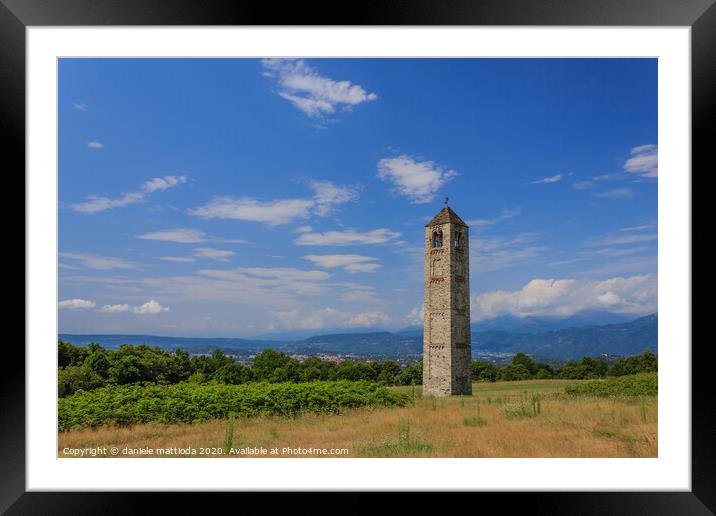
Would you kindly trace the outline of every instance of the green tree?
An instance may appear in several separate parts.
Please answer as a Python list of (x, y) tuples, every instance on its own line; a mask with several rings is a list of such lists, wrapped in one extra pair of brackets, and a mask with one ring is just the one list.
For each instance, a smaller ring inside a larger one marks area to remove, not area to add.
[(79, 366), (68, 366), (58, 371), (58, 393), (60, 397), (68, 396), (81, 390), (90, 390), (95, 389), (104, 385), (103, 379), (94, 371), (84, 364)]
[(246, 383), (252, 380), (253, 377), (251, 368), (245, 365), (233, 362), (224, 365), (214, 374), (213, 378), (221, 383), (235, 385)]
[(423, 369), (423, 364), (424, 363), (420, 362), (408, 364), (403, 367), (398, 378), (398, 383), (401, 385), (422, 385)]
[(577, 362), (573, 361), (567, 362), (558, 372), (559, 378), (570, 379), (595, 379), (605, 377), (608, 369), (607, 363), (603, 360), (591, 357), (584, 357)]
[(472, 379), (476, 381), (487, 382), (494, 382), (498, 379), (500, 372), (499, 368), (496, 365), (483, 360), (476, 360), (472, 362)]
[(79, 365), (83, 363), (88, 353), (87, 348), (83, 347), (75, 346), (70, 343), (58, 340), (58, 367), (64, 367), (72, 365)]
[(88, 355), (84, 362), (86, 366), (103, 378), (107, 378), (110, 366), (111, 365), (108, 352), (101, 348), (93, 350), (89, 355)]
[(272, 349), (266, 349), (256, 355), (254, 358), (251, 366), (254, 378), (258, 380), (266, 380), (270, 382), (299, 381), (301, 375), (298, 361), (292, 358), (285, 353), (276, 351)]
[(141, 381), (143, 379), (138, 356), (134, 354), (130, 353), (125, 350), (124, 352), (115, 352), (112, 356), (111, 364), (108, 371), (108, 376), (111, 383), (122, 385)]
[(394, 385), (398, 383), (398, 378), (400, 374), (401, 369), (398, 363), (393, 360), (385, 360), (379, 363), (380, 367), (379, 371), (377, 375), (377, 381), (381, 382), (387, 385)]
[(619, 376), (635, 374), (647, 372), (658, 372), (658, 360), (657, 355), (653, 353), (650, 349), (646, 349), (639, 355), (632, 356), (621, 359), (609, 367), (607, 374), (610, 376)]
[(518, 366), (521, 365), (529, 372), (530, 376), (533, 376), (537, 371), (537, 365), (533, 359), (527, 355), (521, 352), (517, 352), (512, 359), (512, 365)]
[(380, 366), (376, 366), (372, 364), (350, 360), (346, 360), (338, 364), (336, 371), (337, 380), (350, 380), (354, 381), (361, 380), (376, 380), (380, 370)]
[(308, 357), (300, 363), (300, 380), (303, 381), (330, 380), (335, 379), (336, 375), (335, 371), (336, 367), (335, 363), (327, 360), (323, 360), (318, 357)]
[(530, 372), (524, 365), (520, 364), (516, 365), (510, 364), (501, 368), (499, 374), (499, 379), (504, 381), (526, 380), (531, 378)]
[(553, 368), (549, 365), (545, 363), (536, 363), (536, 371), (533, 375), (534, 378), (541, 379), (549, 379), (554, 378), (555, 373)]

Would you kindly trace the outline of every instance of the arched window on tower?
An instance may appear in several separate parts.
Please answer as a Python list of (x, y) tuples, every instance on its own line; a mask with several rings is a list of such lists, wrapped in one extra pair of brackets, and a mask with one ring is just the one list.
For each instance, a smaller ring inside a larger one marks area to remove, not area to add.
[(459, 231), (455, 233), (453, 245), (455, 249), (461, 248), (462, 246), (462, 235)]
[(432, 237), (432, 246), (433, 248), (437, 248), (442, 247), (442, 241), (443, 237), (442, 232), (439, 228), (438, 230), (434, 231)]

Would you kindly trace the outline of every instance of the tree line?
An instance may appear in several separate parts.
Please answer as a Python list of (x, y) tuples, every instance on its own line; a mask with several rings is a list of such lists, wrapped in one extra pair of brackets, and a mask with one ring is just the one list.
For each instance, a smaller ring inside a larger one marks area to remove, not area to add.
[[(257, 354), (250, 365), (238, 363), (221, 349), (215, 349), (211, 355), (193, 355), (183, 350), (169, 351), (145, 345), (123, 345), (115, 350), (107, 349), (96, 343), (86, 346), (77, 346), (60, 340), (58, 344), (58, 391), (60, 396), (67, 396), (79, 390), (89, 390), (108, 385), (122, 385), (146, 382), (157, 384), (174, 384), (182, 382), (204, 383), (211, 382), (236, 385), (257, 381), (273, 383), (343, 380), (371, 380), (387, 385), (418, 385), (422, 383), (422, 362), (401, 365), (390, 359), (369, 362), (345, 360), (338, 363), (318, 357), (310, 357), (300, 361), (282, 352), (267, 348)], [(558, 369), (536, 361), (523, 353), (517, 353), (510, 364), (501, 366), (480, 360), (472, 361), (472, 373), (474, 381), (492, 381), (557, 378), (584, 379), (657, 371), (657, 356), (648, 350), (640, 355), (623, 359), (610, 366), (604, 360), (588, 357), (576, 362), (568, 362)]]
[(472, 376), (474, 381), (507, 381), (537, 379), (596, 379), (614, 376), (621, 376), (649, 372), (658, 372), (658, 360), (657, 355), (647, 348), (642, 354), (622, 358), (610, 365), (604, 358), (584, 357), (577, 361), (568, 361), (558, 368), (554, 368), (548, 364), (536, 361), (527, 355), (521, 352), (514, 355), (510, 364), (501, 366), (482, 360), (476, 360), (472, 362)]

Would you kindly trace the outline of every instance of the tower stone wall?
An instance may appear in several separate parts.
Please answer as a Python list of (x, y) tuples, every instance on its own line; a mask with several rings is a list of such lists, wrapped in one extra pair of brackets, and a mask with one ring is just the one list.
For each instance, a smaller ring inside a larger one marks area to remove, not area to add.
[(469, 241), (468, 226), (446, 205), (425, 228), (424, 303), (423, 395), (428, 396), (443, 396), (472, 393), (469, 273)]

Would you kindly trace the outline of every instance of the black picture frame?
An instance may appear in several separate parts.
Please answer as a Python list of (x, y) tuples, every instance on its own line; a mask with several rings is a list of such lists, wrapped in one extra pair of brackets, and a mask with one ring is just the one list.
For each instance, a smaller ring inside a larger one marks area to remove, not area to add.
[[(712, 154), (708, 129), (713, 129), (716, 97), (716, 0), (486, 0), (389, 0), (371, 2), (349, 12), (341, 3), (324, 4), (284, 3), (279, 7), (273, 3), (239, 0), (0, 0), (0, 135), (6, 146), (5, 163), (16, 163), (5, 172), (25, 170), (25, 29), (30, 26), (189, 25), (416, 25), (677, 26), (691, 26), (692, 118), (692, 169), (706, 170)], [(618, 492), (481, 494), (480, 507), (489, 507), (489, 502), (505, 503), (493, 498), (509, 496), (510, 504), (529, 504), (531, 512), (588, 514), (712, 514), (716, 509), (716, 467), (714, 411), (708, 355), (711, 342), (699, 341), (692, 344), (692, 490), (688, 492)], [(183, 513), (208, 507), (184, 493), (127, 493), (25, 492), (25, 475), (25, 373), (25, 367), (5, 368), (0, 378), (1, 417), (0, 436), (0, 510), (12, 514), (141, 514), (149, 510), (149, 498), (160, 497), (167, 513), (173, 505)], [(24, 350), (14, 342), (7, 342), (3, 351), (9, 364), (25, 364)], [(207, 494), (222, 503), (231, 495)]]

